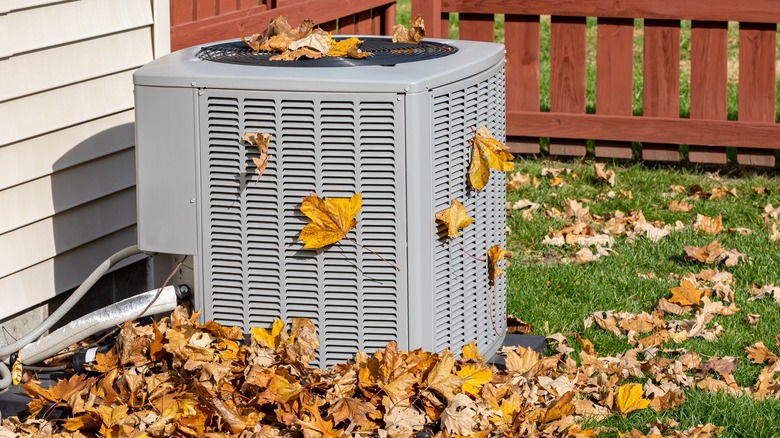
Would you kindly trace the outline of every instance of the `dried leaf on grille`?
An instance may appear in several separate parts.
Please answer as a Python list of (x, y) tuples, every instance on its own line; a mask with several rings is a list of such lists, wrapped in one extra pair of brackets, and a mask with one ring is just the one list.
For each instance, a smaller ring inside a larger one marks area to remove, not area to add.
[(260, 157), (251, 157), (254, 163), (258, 172), (258, 176), (262, 176), (265, 169), (266, 169), (268, 162), (272, 156), (268, 152), (271, 135), (266, 133), (258, 132), (252, 133), (245, 133), (242, 139), (246, 142), (258, 146), (260, 153)]
[(343, 57), (345, 56), (358, 59), (367, 57), (372, 54), (368, 52), (360, 52), (360, 46), (362, 45), (363, 41), (355, 37), (351, 37), (339, 41), (333, 42), (327, 54), (328, 57)]
[(475, 133), (473, 138), (468, 141), (472, 148), (471, 161), (467, 177), (469, 183), (475, 190), (481, 190), (488, 184), (490, 177), (490, 168), (502, 172), (510, 171), (514, 169), (513, 160), (514, 158), (506, 145), (495, 139), (486, 126), (482, 126)]
[(356, 217), (362, 207), (362, 195), (358, 193), (349, 198), (319, 198), (316, 193), (304, 198), (300, 209), (312, 222), (306, 225), (301, 232), (298, 239), (304, 242), (304, 249), (315, 249), (324, 247), (340, 241), (357, 225)]
[(424, 21), (421, 15), (419, 15), (411, 22), (411, 28), (407, 29), (404, 25), (398, 24), (394, 26), (393, 33), (392, 42), (397, 43), (403, 43), (418, 44), (425, 36), (425, 30)]
[(465, 208), (461, 202), (454, 198), (451, 201), (450, 207), (442, 210), (435, 213), (435, 219), (441, 222), (447, 226), (448, 238), (454, 238), (460, 235), (460, 230), (467, 227), (473, 223), (473, 219), (469, 217)]

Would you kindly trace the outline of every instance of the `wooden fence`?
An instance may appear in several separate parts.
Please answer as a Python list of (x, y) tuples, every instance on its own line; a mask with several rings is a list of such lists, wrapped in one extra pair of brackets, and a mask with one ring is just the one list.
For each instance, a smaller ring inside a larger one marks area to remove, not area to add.
[(176, 50), (193, 45), (238, 37), (244, 28), (247, 35), (264, 31), (270, 19), (283, 15), (293, 24), (308, 18), (313, 20), (324, 29), (335, 33), (352, 34), (392, 34), (392, 28), (395, 23), (395, 0), (200, 0), (171, 0), (171, 49)]
[[(642, 159), (658, 161), (678, 161), (680, 144), (688, 144), (690, 162), (724, 164), (727, 158), (725, 147), (737, 147), (738, 163), (747, 165), (774, 166), (775, 149), (780, 149), (780, 125), (776, 124), (776, 31), (780, 18), (780, 7), (776, 0), (711, 0), (705, 1), (653, 0), (413, 0), (412, 14), (422, 13), (429, 37), (449, 37), (449, 13), (459, 13), (460, 39), (493, 41), (494, 14), (505, 14), (505, 43), (507, 50), (507, 117), (509, 141), (515, 152), (539, 152), (539, 137), (550, 137), (550, 154), (580, 156), (585, 154), (585, 140), (596, 140), (595, 154), (599, 157), (632, 158), (631, 142), (642, 142)], [(738, 120), (727, 121), (727, 23), (739, 21), (739, 47)], [(691, 41), (690, 118), (680, 118), (680, 20), (692, 20)], [(586, 17), (597, 17), (596, 78), (596, 114), (586, 114)], [(550, 112), (540, 112), (540, 15), (551, 15), (550, 73)], [(643, 116), (632, 116), (634, 22), (635, 18), (644, 19), (643, 76)]]

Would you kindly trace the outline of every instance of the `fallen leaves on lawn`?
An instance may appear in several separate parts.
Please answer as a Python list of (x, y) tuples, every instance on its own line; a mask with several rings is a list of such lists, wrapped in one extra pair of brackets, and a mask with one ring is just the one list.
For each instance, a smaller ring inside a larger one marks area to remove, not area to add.
[(614, 187), (616, 183), (615, 178), (616, 176), (614, 170), (607, 170), (605, 163), (594, 163), (594, 167), (596, 174), (598, 180), (606, 183), (610, 186)]
[(538, 187), (540, 183), (537, 177), (535, 175), (533, 178), (528, 174), (514, 173), (512, 177), (507, 179), (507, 190), (512, 191), (518, 190), (521, 187), (530, 185), (534, 187)]
[(704, 291), (696, 288), (691, 281), (683, 280), (680, 287), (671, 288), (672, 296), (669, 300), (669, 302), (677, 304), (681, 306), (692, 306), (697, 304), (701, 301)]
[(776, 242), (780, 241), (780, 232), (778, 229), (777, 223), (772, 223), (770, 234), (770, 241), (775, 242)]
[(700, 231), (705, 234), (712, 235), (720, 233), (723, 229), (722, 222), (722, 217), (718, 216), (713, 218), (699, 214), (698, 214), (695, 222), (693, 226), (694, 231)]
[(695, 206), (686, 202), (685, 200), (680, 201), (676, 200), (673, 200), (668, 207), (670, 211), (677, 212), (688, 212), (692, 210)]
[(702, 247), (688, 246), (684, 246), (685, 257), (690, 260), (697, 261), (708, 264), (715, 264), (713, 265), (723, 264), (728, 267), (736, 266), (739, 262), (747, 260), (747, 255), (739, 252), (734, 248), (726, 251), (718, 241), (713, 241), (707, 245)]
[(725, 186), (721, 186), (713, 189), (709, 199), (714, 200), (718, 200), (723, 199), (729, 195), (734, 197), (738, 197), (736, 188), (729, 188)]
[(775, 301), (780, 302), (780, 286), (776, 286), (772, 284), (768, 284), (760, 287), (754, 285), (752, 288), (752, 297), (749, 298), (748, 301), (760, 300), (766, 297), (773, 298)]
[(626, 384), (621, 386), (615, 399), (615, 403), (618, 410), (622, 415), (625, 418), (627, 414), (633, 411), (647, 408), (651, 401), (643, 398), (643, 392), (642, 385), (638, 384)]

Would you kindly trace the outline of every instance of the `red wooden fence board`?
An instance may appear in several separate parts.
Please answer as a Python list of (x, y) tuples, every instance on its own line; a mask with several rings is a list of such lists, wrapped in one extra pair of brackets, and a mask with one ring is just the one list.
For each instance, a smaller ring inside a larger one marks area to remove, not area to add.
[(636, 141), (655, 143), (676, 143), (727, 146), (746, 146), (764, 149), (780, 149), (780, 124), (712, 120), (682, 119), (675, 117), (643, 117), (541, 112), (509, 112), (507, 128), (518, 135), (533, 136), (555, 136), (572, 139), (587, 138), (619, 141), (630, 138)]
[[(740, 121), (753, 121), (769, 123), (775, 123), (776, 76), (775, 69), (776, 43), (776, 24), (760, 24), (740, 23), (739, 103), (738, 108)], [(737, 157), (739, 164), (763, 166), (774, 166), (775, 162), (773, 151), (759, 151), (747, 149), (739, 149)]]
[(681, 0), (482, 0), (478, 1), (468, 0), (441, 0), (441, 7), (444, 12), (495, 13), (530, 15), (553, 15), (583, 17), (632, 18), (715, 21), (766, 22), (780, 22), (780, 9), (776, 0), (709, 0), (703, 1)]
[(217, 7), (217, 14), (222, 14), (228, 12), (234, 11), (238, 9), (238, 5), (237, 0), (218, 0), (216, 5)]
[(381, 33), (385, 35), (393, 35), (393, 29), (396, 23), (396, 14), (397, 8), (395, 3), (392, 4), (385, 6), (380, 7), (379, 10), (382, 11), (382, 22), (381, 20), (382, 31)]
[[(605, 114), (630, 116), (632, 112), (633, 88), (633, 19), (598, 18), (597, 27), (597, 63), (596, 94), (596, 114)], [(628, 159), (632, 158), (631, 144), (627, 142), (614, 142), (596, 141), (595, 155), (598, 157)]]
[(216, 3), (212, 0), (195, 0), (195, 19), (200, 20), (215, 16), (216, 14)]
[(356, 25), (355, 18), (354, 14), (339, 18), (338, 25), (338, 34), (356, 34)]
[[(728, 22), (710, 22), (692, 21), (691, 44), (690, 109), (690, 117), (694, 119), (704, 119), (727, 120), (728, 102), (727, 92), (728, 36)], [(699, 163), (724, 164), (728, 161), (725, 148), (690, 146), (689, 151), (689, 161)]]
[(192, 0), (179, 0), (171, 2), (170, 20), (171, 18), (171, 27), (175, 26), (179, 24), (191, 22), (194, 18), (194, 6)]
[[(507, 90), (507, 111), (539, 111), (540, 107), (540, 17), (523, 15), (505, 15), (505, 44), (507, 52), (506, 76)], [(517, 136), (509, 129), (507, 143), (513, 153), (539, 153), (539, 138)]]
[(378, 32), (373, 30), (372, 15), (372, 10), (368, 10), (355, 14), (355, 34), (361, 35), (370, 34), (377, 34)]
[[(418, 15), (421, 15), (426, 25), (426, 35), (432, 38), (448, 37), (449, 31), (448, 26), (442, 27), (442, 5), (441, 0), (413, 0), (411, 5), (412, 19)], [(410, 23), (401, 23), (407, 26)], [(447, 36), (444, 35), (446, 31)]]
[(464, 40), (468, 40), (494, 42), (494, 14), (480, 14), (462, 13), (459, 17), (459, 39)]
[(442, 12), (440, 19), (440, 25), (441, 33), (440, 38), (449, 39), (450, 37), (450, 32), (451, 28), (450, 23), (450, 13)]
[[(551, 111), (558, 112), (584, 113), (586, 108), (586, 21), (584, 17), (564, 17), (552, 16), (551, 21), (550, 57), (551, 63), (550, 89)], [(558, 139), (554, 137), (550, 139), (550, 153), (556, 155), (585, 156), (585, 140)]]
[[(645, 20), (644, 27), (644, 61), (643, 78), (644, 82), (643, 105), (643, 117), (679, 117), (680, 88), (679, 84), (680, 72), (680, 22), (675, 20)], [(644, 160), (661, 161), (679, 161), (679, 145), (644, 143), (642, 147), (642, 155)]]

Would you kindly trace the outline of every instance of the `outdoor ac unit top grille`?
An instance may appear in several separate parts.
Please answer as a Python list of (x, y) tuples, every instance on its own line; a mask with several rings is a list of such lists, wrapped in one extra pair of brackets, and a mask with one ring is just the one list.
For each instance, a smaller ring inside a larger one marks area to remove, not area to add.
[(394, 43), (388, 38), (374, 38), (366, 37), (360, 49), (364, 52), (371, 52), (371, 56), (361, 59), (356, 59), (341, 57), (325, 57), (318, 59), (301, 59), (293, 61), (269, 61), (270, 57), (275, 56), (275, 52), (263, 51), (255, 52), (240, 41), (217, 44), (203, 47), (197, 55), (199, 59), (222, 63), (261, 66), (292, 67), (343, 67), (366, 66), (384, 66), (435, 59), (455, 53), (458, 49), (450, 45), (428, 41), (423, 41), (418, 44)]

